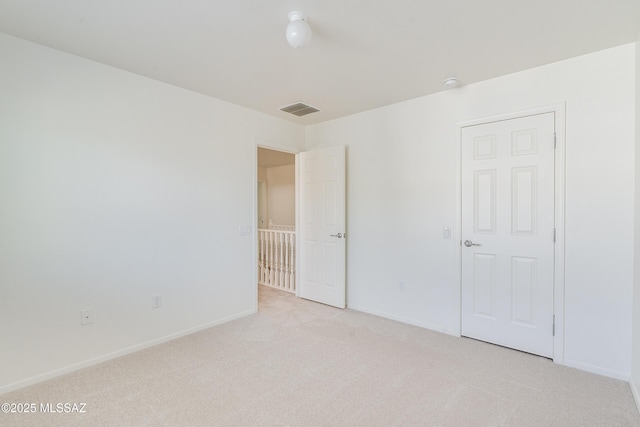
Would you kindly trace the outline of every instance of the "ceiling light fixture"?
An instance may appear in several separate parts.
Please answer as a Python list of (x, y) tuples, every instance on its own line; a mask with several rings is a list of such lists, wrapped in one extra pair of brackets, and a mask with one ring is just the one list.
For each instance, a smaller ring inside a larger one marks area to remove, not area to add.
[(298, 11), (294, 11), (288, 14), (290, 22), (286, 29), (286, 39), (290, 46), (294, 48), (300, 48), (306, 46), (310, 41), (312, 36), (312, 32), (308, 22), (308, 17), (305, 13)]
[(455, 77), (449, 77), (443, 81), (444, 86), (448, 89), (450, 89), (454, 88), (458, 86), (458, 79)]

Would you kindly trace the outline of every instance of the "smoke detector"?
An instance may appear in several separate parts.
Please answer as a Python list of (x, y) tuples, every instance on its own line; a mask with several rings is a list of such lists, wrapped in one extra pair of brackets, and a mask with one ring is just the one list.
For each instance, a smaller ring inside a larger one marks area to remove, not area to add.
[(454, 88), (458, 86), (458, 79), (455, 77), (449, 77), (443, 81), (443, 85), (448, 89)]

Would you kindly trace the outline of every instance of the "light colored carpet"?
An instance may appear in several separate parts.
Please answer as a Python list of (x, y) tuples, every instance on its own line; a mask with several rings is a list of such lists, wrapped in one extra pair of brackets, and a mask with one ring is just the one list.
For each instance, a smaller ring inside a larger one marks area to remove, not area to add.
[(0, 402), (86, 403), (85, 413), (0, 414), (1, 426), (375, 426), (640, 426), (640, 418), (627, 383), (556, 365), (546, 359), (468, 339), (453, 337), (350, 310), (341, 310), (296, 298), (290, 294), (260, 286), (260, 313), (1, 396)]

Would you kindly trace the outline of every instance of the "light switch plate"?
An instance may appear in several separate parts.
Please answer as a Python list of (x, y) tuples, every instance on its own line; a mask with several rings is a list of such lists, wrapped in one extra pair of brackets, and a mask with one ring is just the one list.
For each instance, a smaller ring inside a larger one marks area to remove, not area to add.
[(451, 231), (449, 227), (443, 227), (443, 239), (451, 239)]

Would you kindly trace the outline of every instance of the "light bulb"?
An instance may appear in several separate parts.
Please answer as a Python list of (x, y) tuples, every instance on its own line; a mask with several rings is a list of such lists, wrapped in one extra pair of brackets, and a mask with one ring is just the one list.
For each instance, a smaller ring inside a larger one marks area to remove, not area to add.
[(289, 14), (290, 23), (288, 25), (286, 31), (286, 38), (289, 45), (295, 48), (300, 48), (306, 46), (310, 41), (312, 37), (312, 31), (307, 21), (308, 17), (303, 12), (295, 11)]

